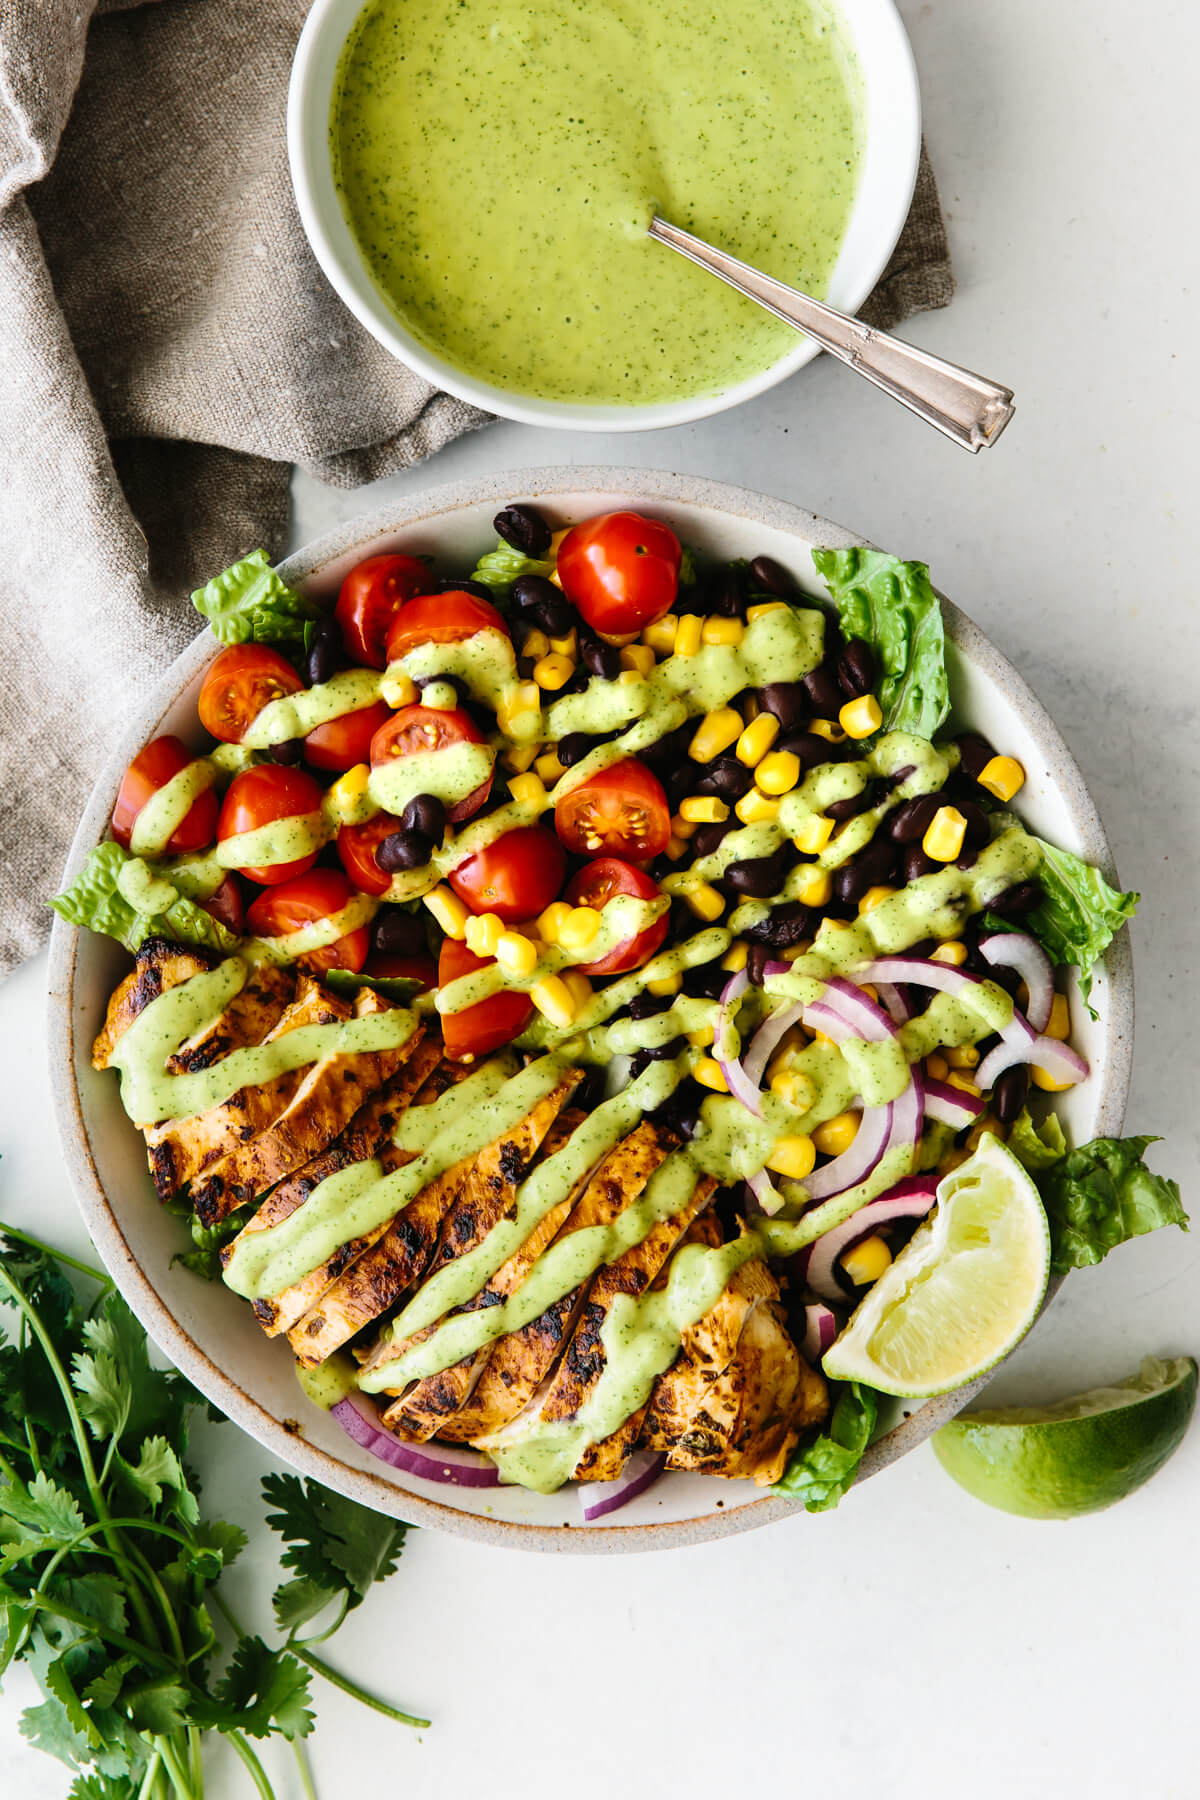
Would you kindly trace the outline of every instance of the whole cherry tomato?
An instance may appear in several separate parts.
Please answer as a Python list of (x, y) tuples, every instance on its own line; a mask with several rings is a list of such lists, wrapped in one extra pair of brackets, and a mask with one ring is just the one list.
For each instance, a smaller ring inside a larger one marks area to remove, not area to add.
[[(116, 840), (128, 849), (135, 820), (147, 801), (176, 775), (198, 759), (197, 753), (191, 750), (176, 736), (164, 735), (153, 740), (134, 758), (122, 780), (112, 817), (112, 830)], [(166, 851), (176, 854), (205, 848), (213, 843), (216, 833), (219, 802), (215, 789), (210, 787), (199, 795), (166, 844)]]
[(343, 772), (368, 758), (371, 741), (374, 735), (391, 718), (391, 711), (382, 700), (372, 705), (347, 713), (314, 728), (305, 738), (304, 757), (312, 766), (324, 771)]
[[(260, 937), (278, 937), (338, 914), (355, 895), (343, 872), (321, 867), (267, 890), (256, 898), (247, 911), (246, 922), (249, 931)], [(358, 927), (329, 944), (298, 959), (298, 965), (315, 972), (333, 968), (344, 968), (356, 973), (364, 967), (370, 946), (367, 927)]]
[[(263, 763), (237, 774), (227, 791), (219, 815), (217, 834), (219, 842), (274, 823), (320, 811), (323, 793), (313, 777), (302, 769)], [(264, 866), (239, 868), (239, 872), (262, 885), (272, 887), (291, 881), (312, 867), (320, 850), (314, 849), (300, 857)]]
[(447, 877), (451, 887), (475, 913), (495, 913), (507, 924), (531, 918), (550, 904), (558, 896), (566, 870), (566, 854), (555, 835), (544, 826), (535, 825), (511, 830), (452, 869)]
[(445, 644), (463, 641), (484, 630), (493, 630), (507, 637), (508, 629), (501, 614), (490, 604), (464, 591), (453, 590), (433, 595), (423, 595), (405, 604), (394, 617), (387, 637), (387, 656), (389, 663), (426, 644)]
[[(650, 876), (625, 861), (611, 857), (598, 859), (579, 871), (568, 886), (565, 897), (574, 906), (587, 906), (602, 912), (606, 902), (620, 894), (647, 900), (658, 898), (662, 891)], [(630, 971), (643, 965), (660, 949), (667, 935), (669, 919), (665, 910), (661, 917), (593, 963), (578, 965), (580, 972), (589, 977), (607, 976)]]
[(592, 518), (571, 529), (559, 546), (556, 572), (564, 592), (592, 628), (602, 636), (624, 636), (638, 632), (668, 612), (675, 601), (682, 553), (678, 538), (664, 523), (630, 512), (617, 512)]
[[(417, 703), (400, 709), (376, 733), (370, 745), (370, 761), (373, 767), (386, 766), (394, 757), (445, 750), (463, 742), (484, 744), (484, 736), (469, 714), (459, 709), (427, 708)], [(484, 804), (491, 790), (493, 777), (490, 771), (487, 778), (460, 801), (446, 811), (447, 822), (457, 823), (472, 817)]]
[(393, 617), (402, 604), (423, 591), (431, 579), (427, 565), (417, 559), (397, 554), (383, 554), (365, 560), (350, 571), (342, 582), (335, 610), (346, 653), (354, 663), (379, 669), (386, 667), (386, 640)]
[(241, 882), (236, 874), (228, 874), (221, 884), (203, 904), (204, 909), (234, 934), (240, 936), (245, 931), (245, 906)]
[(670, 836), (670, 810), (663, 786), (649, 769), (637, 759), (627, 759), (597, 773), (567, 793), (555, 806), (555, 829), (569, 852), (587, 857), (612, 856), (633, 860), (652, 859), (665, 849)]
[(392, 875), (380, 868), (374, 853), (383, 840), (401, 829), (399, 819), (386, 812), (379, 812), (363, 824), (343, 826), (339, 829), (336, 842), (338, 855), (349, 878), (359, 890), (373, 896), (383, 896), (391, 886)]
[[(453, 1061), (470, 1061), (508, 1043), (526, 1027), (534, 1013), (534, 1007), (527, 994), (514, 990), (506, 990), (455, 1013), (440, 1015), (446, 1054)], [(448, 938), (442, 942), (437, 975), (439, 989), (460, 977), (491, 965), (492, 959), (479, 959), (460, 941)]]
[(226, 743), (241, 742), (252, 721), (265, 706), (275, 699), (298, 692), (304, 685), (289, 662), (280, 654), (265, 644), (247, 643), (230, 647), (217, 656), (205, 674), (198, 701), (200, 722), (212, 736)]

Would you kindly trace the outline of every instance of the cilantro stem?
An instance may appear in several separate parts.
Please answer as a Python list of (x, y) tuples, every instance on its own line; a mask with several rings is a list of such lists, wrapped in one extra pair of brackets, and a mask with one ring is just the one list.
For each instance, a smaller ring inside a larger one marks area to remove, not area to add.
[(425, 1728), (431, 1724), (431, 1720), (408, 1714), (389, 1705), (333, 1669), (329, 1665), (306, 1649), (303, 1643), (291, 1639), (289, 1646), (295, 1655), (333, 1685), (370, 1708), (395, 1721), (417, 1728)]
[(153, 1741), (161, 1757), (163, 1765), (180, 1800), (200, 1800), (191, 1784), (188, 1772), (183, 1765), (171, 1740), (164, 1736), (157, 1736)]
[(0, 1222), (0, 1234), (40, 1251), (53, 1260), (66, 1265), (106, 1288), (113, 1287), (112, 1279), (105, 1273), (75, 1258), (28, 1233), (9, 1224)]
[(292, 1744), (299, 1770), (306, 1800), (318, 1800), (309, 1762), (303, 1743), (300, 1738), (294, 1738)]
[(152, 1747), (152, 1752), (147, 1768), (137, 1795), (137, 1800), (150, 1800), (158, 1785), (158, 1778), (162, 1765), (161, 1754), (156, 1743)]
[(259, 1760), (241, 1731), (231, 1730), (224, 1734), (249, 1771), (262, 1800), (275, 1800), (274, 1791)]
[(297, 1642), (307, 1647), (315, 1646), (326, 1641), (338, 1630), (345, 1619), (350, 1607), (350, 1594), (348, 1590), (342, 1594), (340, 1605), (331, 1624), (318, 1634), (298, 1640), (293, 1637), (288, 1642), (294, 1647)]
[(150, 1667), (166, 1673), (178, 1674), (177, 1666), (156, 1647), (152, 1647), (104, 1624), (65, 1604), (58, 1596), (40, 1598), (34, 1593), (24, 1604), (33, 1605), (38, 1611), (51, 1612), (55, 1617), (80, 1626), (89, 1634), (98, 1637), (119, 1649), (133, 1654)]

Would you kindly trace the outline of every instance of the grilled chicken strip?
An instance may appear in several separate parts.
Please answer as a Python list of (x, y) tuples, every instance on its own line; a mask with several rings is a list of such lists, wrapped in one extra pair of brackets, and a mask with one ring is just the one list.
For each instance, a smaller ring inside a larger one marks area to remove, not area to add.
[[(225, 1101), (201, 1114), (167, 1121), (146, 1131), (151, 1169), (160, 1198), (167, 1199), (221, 1157), (269, 1127), (283, 1113), (305, 1078), (303, 1067), (257, 1085), (245, 1087)], [(326, 990), (310, 977), (301, 975), (297, 982), (296, 996), (263, 1042), (272, 1042), (290, 1031), (304, 1025), (343, 1022), (351, 1016), (351, 1005)]]
[(190, 1073), (208, 1068), (233, 1049), (262, 1042), (275, 1028), (295, 995), (296, 979), (293, 971), (269, 964), (252, 967), (242, 989), (213, 1023), (185, 1044), (166, 1063), (170, 1073)]
[[(205, 1226), (213, 1225), (239, 1207), (253, 1201), (339, 1137), (365, 1099), (405, 1063), (422, 1039), (420, 1026), (403, 1044), (377, 1051), (334, 1053), (309, 1066), (285, 1110), (258, 1135), (230, 1151), (192, 1184), (191, 1197), (198, 1217)], [(355, 1018), (394, 1010), (393, 1003), (369, 988), (358, 993), (353, 1010)]]
[(113, 1052), (119, 1040), (145, 1008), (164, 993), (211, 967), (211, 959), (162, 938), (149, 938), (138, 948), (134, 969), (122, 980), (109, 999), (105, 1022), (93, 1045), (92, 1064), (97, 1071), (109, 1067)]
[[(495, 1342), (468, 1400), (454, 1417), (442, 1425), (441, 1434), (456, 1442), (470, 1442), (500, 1429), (522, 1411), (552, 1369), (574, 1329), (586, 1291), (586, 1283), (546, 1309), (536, 1320)], [(608, 1224), (636, 1200), (657, 1168), (678, 1145), (678, 1139), (663, 1126), (645, 1119), (600, 1162), (574, 1206), (568, 1198), (566, 1218), (555, 1237), (592, 1226)], [(544, 1242), (519, 1271), (514, 1290), (540, 1252)]]
[[(426, 1036), (415, 1048), (407, 1063), (360, 1108), (339, 1140), (270, 1192), (236, 1239), (221, 1251), (223, 1265), (229, 1262), (241, 1237), (279, 1224), (306, 1201), (321, 1181), (342, 1169), (367, 1160), (379, 1159), (385, 1173), (411, 1159), (411, 1153), (399, 1151), (391, 1141), (396, 1125), (409, 1106), (437, 1098), (448, 1083), (432, 1079), (441, 1061), (441, 1044)], [(267, 1336), (285, 1332), (312, 1307), (352, 1259), (374, 1238), (349, 1239), (321, 1266), (277, 1297), (253, 1300), (252, 1307)]]

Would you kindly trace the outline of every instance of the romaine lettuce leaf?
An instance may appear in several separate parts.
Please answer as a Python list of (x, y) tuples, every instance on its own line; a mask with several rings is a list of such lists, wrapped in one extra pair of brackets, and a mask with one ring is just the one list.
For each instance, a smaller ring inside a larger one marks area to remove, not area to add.
[(180, 893), (169, 879), (140, 858), (135, 857), (111, 839), (95, 847), (75, 883), (48, 903), (67, 922), (113, 937), (134, 953), (146, 939), (157, 935), (193, 947), (229, 951), (237, 948), (240, 940), (200, 906)]
[(878, 551), (858, 547), (842, 550), (814, 549), (813, 561), (836, 604), (843, 635), (864, 640), (875, 652), (880, 672), (875, 689), (883, 714), (882, 731), (905, 730), (930, 740), (948, 716), (950, 706), (942, 615), (924, 563), (903, 561)]
[(260, 549), (245, 556), (192, 594), (193, 605), (204, 615), (217, 639), (226, 646), (251, 641), (304, 646), (306, 622), (318, 618), (322, 610), (318, 605), (288, 587), (269, 563), (265, 552)]
[(335, 969), (326, 970), (322, 978), (324, 984), (340, 994), (352, 996), (363, 988), (368, 988), (401, 1005), (407, 1005), (421, 990), (421, 983), (412, 978), (398, 977), (374, 977), (344, 969)]
[(1053, 1274), (1100, 1262), (1118, 1244), (1166, 1225), (1189, 1226), (1177, 1183), (1150, 1171), (1143, 1160), (1146, 1148), (1158, 1139), (1151, 1137), (1132, 1137), (1123, 1139), (1101, 1138), (1069, 1153), (1037, 1178), (1051, 1227)]
[(863, 1384), (851, 1382), (842, 1389), (835, 1403), (827, 1432), (794, 1452), (779, 1483), (772, 1488), (772, 1493), (801, 1500), (809, 1513), (835, 1508), (853, 1482), (875, 1427), (878, 1414), (878, 1395)]
[(1076, 966), (1080, 975), (1080, 992), (1086, 1003), (1090, 994), (1092, 969), (1122, 925), (1133, 916), (1140, 896), (1137, 892), (1122, 893), (1112, 888), (1101, 873), (1073, 854), (1036, 839), (1043, 857), (1037, 873), (1044, 890), (1044, 900), (1021, 924), (1033, 932), (1056, 964)]
[(1035, 1175), (1056, 1165), (1067, 1153), (1067, 1146), (1060, 1122), (1055, 1114), (1047, 1115), (1040, 1126), (1034, 1122), (1028, 1109), (1024, 1107), (1008, 1131), (1007, 1146), (1027, 1170)]
[(470, 577), (484, 584), (498, 597), (506, 594), (516, 580), (525, 576), (538, 576), (547, 578), (554, 572), (555, 558), (546, 560), (529, 558), (517, 549), (500, 540), (495, 550), (484, 555)]

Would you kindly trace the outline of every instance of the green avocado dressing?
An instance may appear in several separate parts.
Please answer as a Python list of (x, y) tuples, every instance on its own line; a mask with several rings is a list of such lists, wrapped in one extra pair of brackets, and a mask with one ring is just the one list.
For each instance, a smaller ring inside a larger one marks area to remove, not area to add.
[(135, 856), (156, 856), (164, 852), (171, 837), (183, 822), (195, 801), (217, 781), (218, 769), (209, 759), (198, 757), (181, 769), (147, 799), (135, 817), (130, 836), (130, 849)]
[(794, 333), (645, 236), (653, 209), (766, 271), (820, 297), (827, 288), (853, 204), (860, 157), (858, 79), (834, 10), (822, 0), (724, 0), (719, 8), (698, 9), (682, 0), (634, 0), (621, 6), (585, 4), (582, 0), (370, 0), (348, 40), (339, 68), (331, 117), (331, 149), (342, 206), (369, 272), (402, 321), (426, 347), (467, 372), (513, 391), (568, 401), (641, 404), (721, 390), (765, 370), (794, 347)]

